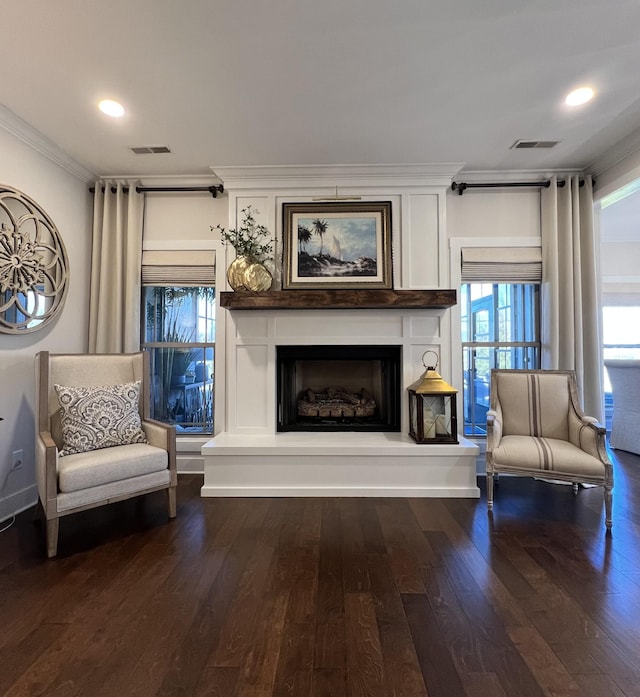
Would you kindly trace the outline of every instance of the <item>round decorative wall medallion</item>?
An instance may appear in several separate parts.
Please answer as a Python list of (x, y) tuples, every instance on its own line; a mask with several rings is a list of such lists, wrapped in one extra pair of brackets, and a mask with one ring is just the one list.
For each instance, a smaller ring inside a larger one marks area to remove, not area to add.
[(35, 331), (49, 323), (63, 307), (68, 285), (68, 263), (66, 251), (58, 229), (47, 214), (37, 203), (20, 191), (0, 184), (0, 333), (18, 334)]

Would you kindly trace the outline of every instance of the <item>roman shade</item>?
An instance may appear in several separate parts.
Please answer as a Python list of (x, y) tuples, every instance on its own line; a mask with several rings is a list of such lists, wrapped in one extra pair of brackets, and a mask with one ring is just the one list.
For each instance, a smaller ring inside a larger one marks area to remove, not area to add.
[(461, 249), (461, 282), (530, 283), (540, 283), (542, 278), (542, 252), (540, 247), (467, 247)]
[(142, 250), (142, 285), (153, 285), (191, 287), (210, 286), (215, 284), (215, 250)]

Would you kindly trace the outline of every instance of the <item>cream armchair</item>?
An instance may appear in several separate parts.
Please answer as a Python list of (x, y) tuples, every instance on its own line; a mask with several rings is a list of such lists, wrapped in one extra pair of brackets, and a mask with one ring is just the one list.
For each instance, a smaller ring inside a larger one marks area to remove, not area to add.
[(607, 528), (611, 528), (613, 469), (605, 450), (605, 429), (593, 418), (584, 415), (579, 405), (575, 375), (572, 371), (518, 370), (496, 370), (491, 372), (490, 409), (487, 415), (487, 451), (486, 455), (487, 499), (489, 511), (493, 506), (494, 476), (504, 473), (572, 482), (577, 493), (579, 482), (604, 486), (605, 522)]
[(40, 503), (46, 519), (47, 555), (53, 558), (57, 553), (59, 518), (69, 514), (162, 489), (167, 491), (169, 518), (176, 517), (176, 481), (175, 428), (149, 419), (149, 362), (147, 353), (121, 354), (53, 354), (41, 351), (36, 357), (36, 431), (36, 472)]

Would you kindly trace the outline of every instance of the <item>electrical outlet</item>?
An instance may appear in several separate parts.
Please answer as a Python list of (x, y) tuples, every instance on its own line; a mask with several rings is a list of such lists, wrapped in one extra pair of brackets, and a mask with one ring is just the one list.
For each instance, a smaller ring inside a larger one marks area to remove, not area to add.
[(17, 470), (22, 467), (23, 463), (23, 450), (21, 449), (12, 452), (11, 467), (11, 471)]

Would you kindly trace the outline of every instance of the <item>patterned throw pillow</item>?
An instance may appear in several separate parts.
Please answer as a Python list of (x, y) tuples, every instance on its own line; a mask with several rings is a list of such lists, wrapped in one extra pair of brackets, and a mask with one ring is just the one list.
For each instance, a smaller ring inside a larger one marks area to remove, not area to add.
[(148, 442), (142, 429), (138, 407), (140, 388), (140, 381), (117, 385), (78, 387), (54, 385), (61, 408), (60, 413), (64, 444), (60, 452), (61, 456), (121, 445)]

